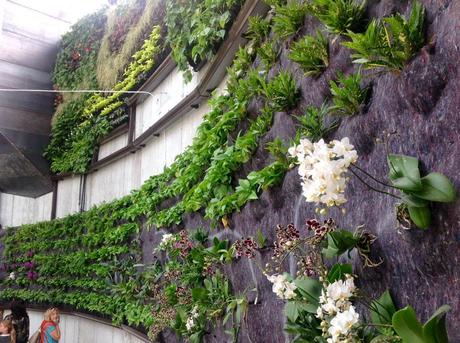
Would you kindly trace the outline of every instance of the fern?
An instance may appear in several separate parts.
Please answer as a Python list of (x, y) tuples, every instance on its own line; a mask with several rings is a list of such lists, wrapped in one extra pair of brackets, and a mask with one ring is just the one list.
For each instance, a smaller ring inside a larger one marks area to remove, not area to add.
[(258, 16), (250, 16), (249, 19), (248, 28), (245, 34), (245, 38), (253, 41), (257, 44), (264, 40), (268, 35), (270, 31), (270, 22), (267, 20)]
[(329, 112), (340, 115), (352, 115), (358, 113), (361, 109), (368, 95), (368, 87), (362, 88), (361, 85), (362, 78), (360, 72), (346, 77), (342, 73), (338, 77), (339, 85), (334, 81), (330, 81), (330, 88), (334, 105), (329, 108)]
[(276, 14), (273, 20), (273, 30), (278, 37), (283, 39), (293, 35), (298, 32), (304, 21), (305, 16), (308, 11), (308, 6), (297, 2), (293, 2), (284, 6), (276, 6), (275, 12)]
[(267, 99), (272, 107), (276, 111), (285, 111), (293, 108), (297, 103), (299, 99), (300, 94), (295, 82), (290, 72), (282, 71), (267, 84), (264, 88), (264, 94)]
[(351, 42), (343, 42), (342, 44), (350, 48), (355, 52), (352, 56), (354, 63), (362, 64), (367, 69), (378, 68), (382, 68), (395, 71), (402, 70), (406, 62), (415, 55), (418, 50), (424, 45), (424, 25), (425, 11), (423, 5), (414, 1), (408, 21), (400, 14), (385, 18), (381, 21), (377, 20), (372, 21), (364, 33), (354, 33), (349, 31), (347, 35), (351, 38)]
[(337, 126), (337, 122), (335, 122), (330, 125), (325, 125), (325, 118), (329, 111), (329, 109), (324, 102), (321, 106), (322, 107), (310, 106), (305, 110), (305, 114), (302, 116), (295, 116), (298, 122), (300, 135), (309, 139), (314, 142), (318, 141), (326, 135), (326, 134)]
[(270, 40), (264, 43), (257, 49), (257, 53), (260, 58), (262, 63), (264, 66), (265, 70), (269, 70), (277, 60), (279, 53), (275, 42)]
[(310, 36), (306, 36), (299, 41), (293, 44), (289, 58), (300, 65), (306, 75), (317, 75), (323, 72), (329, 64), (328, 39), (318, 30), (316, 37)]
[(342, 34), (348, 31), (352, 31), (356, 32), (361, 27), (366, 6), (367, 0), (362, 0), (359, 5), (355, 0), (313, 0), (310, 9), (311, 14), (317, 17), (326, 27), (329, 32), (336, 34)]

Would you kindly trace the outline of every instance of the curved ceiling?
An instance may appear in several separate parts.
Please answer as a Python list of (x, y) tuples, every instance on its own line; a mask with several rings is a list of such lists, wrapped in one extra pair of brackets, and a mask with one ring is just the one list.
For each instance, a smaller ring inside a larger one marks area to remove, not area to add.
[[(101, 0), (97, 1), (27, 0), (0, 0), (0, 88), (52, 89), (50, 74), (54, 66), (58, 43), (61, 36), (70, 27), (71, 23), (91, 8), (101, 4)], [(0, 192), (32, 197), (36, 197), (51, 191), (52, 187), (48, 163), (42, 156), (44, 147), (48, 144), (51, 118), (53, 113), (53, 95), (44, 93), (14, 93), (0, 92)]]

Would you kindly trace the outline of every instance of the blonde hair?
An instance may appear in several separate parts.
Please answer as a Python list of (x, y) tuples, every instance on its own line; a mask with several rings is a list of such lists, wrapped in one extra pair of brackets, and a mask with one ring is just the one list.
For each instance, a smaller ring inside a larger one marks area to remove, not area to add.
[(44, 319), (48, 321), (51, 321), (51, 315), (55, 313), (59, 315), (60, 313), (59, 309), (57, 308), (49, 308), (44, 314)]
[(1, 320), (0, 323), (1, 326), (5, 326), (7, 328), (8, 332), (10, 335), (10, 339), (11, 343), (16, 343), (16, 333), (11, 320)]

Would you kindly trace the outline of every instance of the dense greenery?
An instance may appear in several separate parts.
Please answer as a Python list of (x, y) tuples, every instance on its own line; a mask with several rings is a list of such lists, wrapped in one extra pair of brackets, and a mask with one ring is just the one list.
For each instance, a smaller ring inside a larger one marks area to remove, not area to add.
[(313, 0), (310, 6), (310, 12), (320, 20), (326, 27), (329, 32), (336, 34), (342, 34), (348, 31), (357, 32), (362, 28), (362, 24), (364, 13), (366, 8), (367, 0), (358, 1), (354, 0)]
[(351, 74), (347, 78), (342, 74), (338, 74), (338, 83), (334, 81), (330, 81), (330, 88), (332, 96), (333, 105), (329, 109), (330, 113), (341, 115), (352, 115), (360, 112), (368, 96), (369, 90), (368, 88), (362, 86), (362, 77), (360, 73)]
[[(115, 85), (113, 90), (117, 92), (105, 96), (100, 94), (95, 94), (88, 98), (83, 109), (83, 113), (78, 112), (77, 116), (81, 122), (76, 126), (71, 128), (71, 131), (63, 132), (61, 126), (57, 124), (52, 133), (52, 139), (50, 144), (47, 148), (45, 155), (51, 159), (51, 167), (52, 171), (57, 172), (69, 171), (76, 172), (84, 172), (92, 158), (93, 154), (94, 148), (101, 138), (105, 135), (124, 118), (126, 118), (124, 111), (116, 111), (124, 105), (123, 99), (128, 95), (122, 91), (129, 91), (138, 85), (145, 79), (146, 75), (155, 66), (155, 56), (159, 53), (160, 49), (158, 42), (160, 38), (160, 28), (155, 25), (149, 37), (144, 43), (141, 49), (133, 56), (133, 60), (125, 71), (123, 80)], [(60, 141), (55, 139), (64, 136), (68, 139), (71, 138), (71, 142), (66, 142), (64, 148), (59, 145)]]
[(91, 15), (85, 17), (71, 27), (71, 30), (63, 36), (60, 44), (60, 48), (57, 56), (53, 76), (53, 81), (58, 89), (79, 89), (84, 87), (93, 88), (98, 86), (96, 75), (96, 64), (97, 56), (102, 37), (105, 31), (106, 17), (104, 9)]
[(329, 64), (329, 47), (328, 38), (323, 35), (319, 30), (315, 36), (306, 36), (292, 45), (290, 55), (289, 53), (289, 58), (300, 65), (306, 76), (317, 76), (325, 70)]
[(136, 222), (123, 220), (125, 201), (116, 201), (111, 204), (100, 206), (83, 213), (72, 215), (62, 219), (22, 227), (8, 230), (3, 242), (5, 246), (3, 268), (10, 276), (3, 284), (1, 299), (17, 298), (38, 303), (66, 304), (81, 309), (107, 315), (116, 323), (126, 322), (134, 326), (148, 326), (152, 321), (146, 292), (147, 280), (135, 269), (135, 264), (141, 262), (141, 252), (138, 238), (139, 226)]
[[(165, 0), (158, 1), (132, 0), (127, 2), (123, 2), (117, 7), (110, 9), (107, 14), (107, 25), (106, 32), (102, 40), (97, 61), (97, 79), (102, 89), (110, 89), (122, 78), (124, 70), (131, 61), (133, 56), (142, 46), (144, 40), (148, 38), (153, 26), (158, 25), (165, 29), (164, 21), (165, 5)], [(166, 46), (164, 53), (170, 52)], [(162, 31), (162, 38), (165, 34)]]
[(196, 68), (202, 62), (211, 58), (214, 54), (219, 43), (225, 38), (228, 27), (234, 18), (238, 8), (242, 4), (242, 0), (216, 0), (212, 1), (198, 0), (185, 1), (177, 0), (167, 0), (167, 4), (165, 21), (168, 31), (167, 40), (172, 49), (173, 57), (177, 63), (180, 70), (184, 72), (184, 77), (187, 82), (193, 77), (189, 66)]
[(353, 50), (352, 58), (354, 63), (362, 64), (366, 68), (382, 68), (390, 70), (401, 70), (405, 64), (423, 45), (425, 41), (424, 34), (425, 11), (423, 5), (414, 0), (408, 19), (398, 13), (398, 14), (378, 20), (372, 20), (364, 33), (359, 33), (347, 32), (352, 41), (341, 43)]
[[(258, 17), (250, 19), (246, 36), (250, 41), (246, 47), (239, 49), (228, 73), (227, 91), (220, 95), (213, 95), (209, 103), (211, 110), (205, 116), (191, 145), (162, 173), (149, 178), (140, 189), (122, 199), (61, 219), (10, 230), (4, 239), (6, 263), (5, 270), (14, 276), (3, 282), (2, 299), (20, 298), (30, 302), (64, 304), (109, 316), (117, 323), (125, 322), (134, 326), (149, 328), (152, 338), (168, 326), (194, 342), (200, 341), (208, 329), (223, 317), (223, 325), (232, 318), (234, 340), (238, 335), (238, 328), (248, 304), (244, 296), (234, 297), (230, 283), (221, 270), (225, 262), (231, 262), (233, 251), (226, 241), (214, 240), (211, 244), (202, 231), (172, 235), (169, 245), (162, 242), (156, 252), (164, 263), (142, 266), (139, 236), (139, 228), (144, 220), (158, 229), (181, 223), (184, 213), (200, 212), (214, 223), (221, 221), (227, 227), (228, 216), (259, 196), (260, 192), (282, 182), (285, 174), (292, 166), (292, 160), (287, 157), (286, 143), (276, 137), (264, 147), (259, 143), (270, 129), (275, 112), (295, 113), (301, 93), (292, 74), (280, 68), (273, 68), (277, 61), (282, 40), (296, 37), (310, 8), (301, 2), (270, 1), (275, 13), (269, 20)], [(70, 103), (55, 124), (52, 141), (47, 151), (54, 171), (84, 172), (100, 139), (126, 117), (123, 93), (104, 95), (98, 94)], [(223, 38), (242, 1), (170, 1), (167, 5), (168, 40), (180, 69), (190, 78), (190, 67), (210, 58)], [(367, 90), (361, 88), (361, 74), (354, 74), (347, 78), (339, 74), (339, 81), (331, 81), (332, 107), (305, 106), (303, 115), (297, 116), (298, 130), (294, 142), (305, 136), (316, 142), (336, 126), (338, 122), (326, 124), (327, 114), (355, 114), (361, 109)], [(161, 27), (156, 26), (114, 89), (119, 91), (135, 89), (155, 67), (158, 54), (162, 51)], [(319, 75), (329, 65), (328, 40), (319, 30), (316, 37), (306, 36), (292, 43), (289, 57), (300, 65), (307, 75)], [(333, 34), (355, 29), (362, 15), (352, 1), (317, 1), (317, 15)], [(360, 240), (341, 231), (329, 235), (323, 254), (328, 257), (334, 257), (358, 248)], [(317, 335), (318, 324), (315, 318), (301, 306), (295, 311), (287, 312), (289, 332), (310, 337), (307, 331), (310, 327)], [(409, 195), (406, 204), (424, 210), (429, 207), (427, 201), (445, 201), (447, 194), (434, 193), (426, 187), (410, 189), (403, 185), (394, 185)], [(416, 29), (422, 32), (419, 22), (423, 11), (419, 10), (407, 24), (399, 14), (384, 22), (394, 29), (393, 39), (402, 27), (416, 38)], [(266, 165), (237, 179), (234, 174), (250, 161), (256, 150), (264, 148), (269, 151), (271, 157)], [(441, 182), (437, 175), (412, 180), (413, 171), (399, 167), (389, 175), (394, 184), (405, 178), (417, 183)], [(344, 3), (345, 14), (331, 10)], [(298, 284), (299, 292), (305, 291), (306, 283), (300, 280)], [(255, 102), (260, 110), (249, 110)], [(419, 44), (406, 56), (414, 54)]]

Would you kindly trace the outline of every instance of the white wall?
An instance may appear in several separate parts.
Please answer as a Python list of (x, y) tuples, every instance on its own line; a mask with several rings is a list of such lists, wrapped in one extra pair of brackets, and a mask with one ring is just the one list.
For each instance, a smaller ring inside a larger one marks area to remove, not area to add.
[(52, 197), (52, 192), (36, 198), (31, 198), (25, 197), (2, 193), (0, 193), (0, 224), (4, 227), (12, 227), (48, 220), (51, 218)]
[(177, 67), (151, 92), (154, 95), (147, 97), (145, 101), (136, 106), (135, 138), (139, 137), (139, 136), (160, 119), (170, 110), (175, 106), (195, 89), (202, 79), (206, 72), (208, 65), (207, 65), (197, 73), (193, 73), (193, 78), (188, 84), (184, 83), (182, 73)]
[(98, 155), (98, 160), (100, 160), (121, 149), (127, 145), (128, 141), (128, 133), (125, 133), (105, 143), (100, 145)]
[(69, 177), (63, 180), (58, 181), (57, 192), (56, 215), (57, 218), (61, 218), (65, 216), (79, 211), (80, 182), (81, 178), (79, 175)]
[(86, 186), (86, 198), (85, 209), (89, 209), (93, 206), (104, 202), (108, 202), (129, 194), (132, 190), (140, 188), (144, 181), (153, 175), (161, 173), (165, 167), (171, 164), (177, 155), (184, 151), (187, 146), (191, 143), (197, 128), (202, 121), (202, 116), (210, 110), (206, 102), (202, 106), (189, 112), (172, 123), (160, 133), (159, 137), (154, 137), (147, 142), (145, 147), (133, 154), (129, 154), (123, 158), (101, 168), (98, 171), (90, 173), (87, 177)]
[[(146, 341), (139, 338), (129, 332), (105, 323), (78, 315), (65, 314), (61, 314), (61, 319), (60, 326), (62, 337), (59, 343), (142, 343)], [(43, 312), (35, 310), (27, 310), (30, 320), (30, 335), (32, 335), (39, 327), (43, 319)]]

